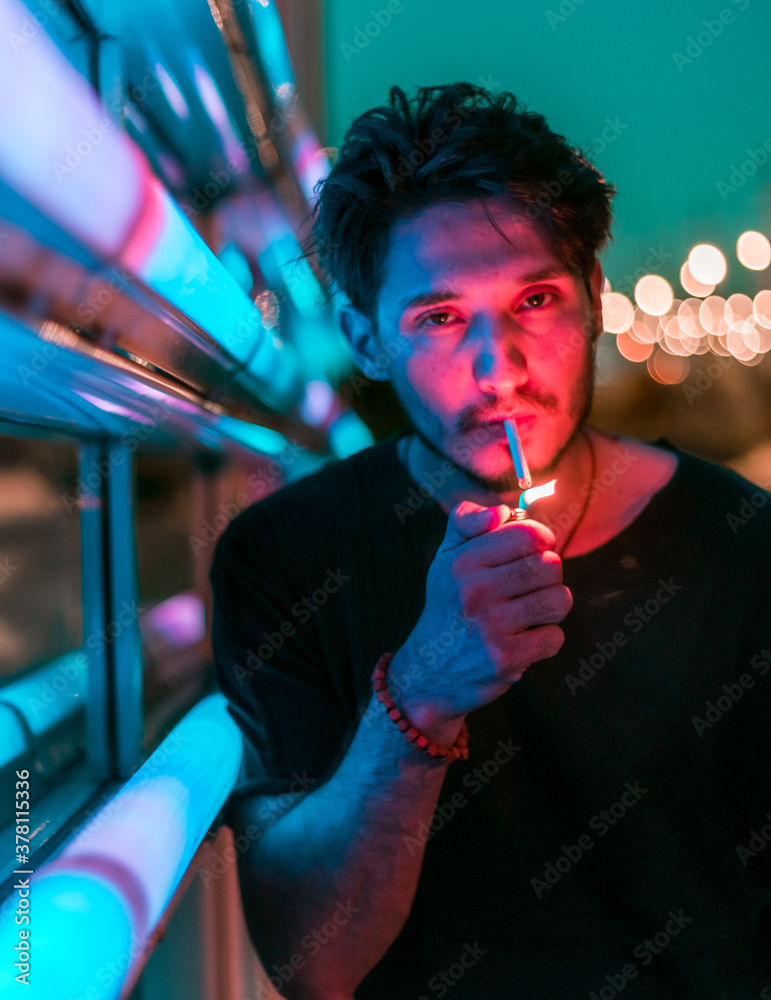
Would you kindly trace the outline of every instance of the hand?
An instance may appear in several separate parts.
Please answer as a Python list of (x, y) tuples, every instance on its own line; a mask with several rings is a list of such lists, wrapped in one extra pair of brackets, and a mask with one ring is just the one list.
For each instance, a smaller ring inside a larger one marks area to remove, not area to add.
[(465, 500), (452, 509), (445, 537), (428, 571), (425, 609), (407, 641), (395, 654), (389, 670), (389, 691), (402, 712), (425, 734), (440, 741), (458, 733), (464, 715), (502, 695), (533, 662), (556, 655), (565, 639), (558, 624), (573, 606), (571, 593), (562, 583), (561, 557), (553, 550), (556, 540), (550, 529), (533, 519), (506, 523), (511, 511), (505, 504), (487, 508)]

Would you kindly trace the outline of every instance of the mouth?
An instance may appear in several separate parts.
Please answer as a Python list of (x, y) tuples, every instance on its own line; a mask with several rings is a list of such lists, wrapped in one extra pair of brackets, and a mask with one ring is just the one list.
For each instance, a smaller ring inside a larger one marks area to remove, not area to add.
[(481, 427), (490, 428), (505, 435), (504, 421), (511, 420), (515, 421), (520, 435), (524, 437), (527, 433), (534, 425), (537, 419), (535, 415), (531, 414), (517, 414), (509, 416), (498, 416), (481, 424)]

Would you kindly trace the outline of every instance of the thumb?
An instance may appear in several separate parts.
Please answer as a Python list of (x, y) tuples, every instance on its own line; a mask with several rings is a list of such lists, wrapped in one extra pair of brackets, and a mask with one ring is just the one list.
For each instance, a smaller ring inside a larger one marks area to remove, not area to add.
[(456, 548), (468, 540), (488, 532), (508, 520), (511, 511), (507, 505), (502, 504), (491, 507), (485, 507), (470, 501), (462, 501), (451, 510), (445, 535), (440, 551)]

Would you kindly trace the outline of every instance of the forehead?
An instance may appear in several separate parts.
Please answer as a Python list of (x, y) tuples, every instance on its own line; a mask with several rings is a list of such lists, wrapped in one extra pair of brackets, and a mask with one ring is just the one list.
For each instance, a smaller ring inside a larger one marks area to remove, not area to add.
[(525, 273), (546, 265), (567, 270), (554, 253), (539, 223), (527, 217), (522, 209), (507, 199), (489, 198), (485, 203), (488, 212), (506, 239), (493, 227), (479, 200), (456, 203), (441, 203), (431, 206), (408, 218), (398, 220), (392, 228), (381, 295), (384, 304), (396, 295), (403, 299), (406, 292), (405, 283), (411, 288), (428, 288), (440, 278), (456, 278), (468, 281), (483, 279), (491, 280), (502, 275), (515, 279), (518, 273)]

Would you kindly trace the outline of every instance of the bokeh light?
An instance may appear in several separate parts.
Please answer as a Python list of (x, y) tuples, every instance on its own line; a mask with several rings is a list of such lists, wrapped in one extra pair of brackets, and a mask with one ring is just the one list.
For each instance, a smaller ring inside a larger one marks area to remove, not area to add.
[(675, 316), (669, 316), (661, 322), (664, 334), (660, 345), (662, 349), (675, 356), (686, 357), (691, 353), (689, 346), (685, 343), (680, 325), (679, 317)]
[(715, 285), (722, 281), (726, 274), (727, 268), (727, 263), (724, 255), (718, 248), (710, 244), (698, 244), (692, 248), (687, 261), (690, 273), (698, 282)]
[(655, 316), (660, 316), (664, 314), (671, 308), (674, 296), (673, 289), (667, 280), (658, 275), (648, 274), (639, 279), (634, 290), (635, 301), (645, 312)]
[(725, 345), (724, 337), (722, 341), (721, 338), (715, 334), (709, 333), (707, 339), (710, 351), (716, 355), (724, 357), (727, 357), (731, 356), (729, 351)]
[(631, 326), (634, 320), (634, 307), (628, 298), (621, 293), (609, 292), (601, 296), (603, 320), (603, 324), (605, 332), (618, 334), (627, 331)]
[(714, 292), (715, 285), (699, 282), (691, 273), (687, 260), (682, 266), (680, 272), (680, 282), (683, 288), (689, 295), (696, 296), (703, 298), (710, 295)]
[(683, 381), (689, 372), (690, 366), (688, 359), (671, 355), (659, 348), (652, 353), (647, 362), (648, 371), (655, 380), (666, 385), (673, 385)]
[(766, 328), (771, 329), (771, 290), (765, 289), (756, 294), (753, 304), (753, 312), (756, 319), (757, 323)]
[(694, 298), (689, 298), (680, 304), (677, 311), (677, 319), (680, 331), (680, 342), (686, 355), (698, 355), (707, 353), (710, 349), (707, 340), (707, 332), (699, 321), (699, 312), (701, 305), (701, 300)]
[(651, 344), (656, 343), (659, 337), (659, 322), (658, 317), (652, 316), (637, 306), (634, 311), (634, 321), (628, 332), (632, 339), (636, 340), (640, 343), (647, 343)]
[(755, 329), (758, 339), (758, 351), (761, 355), (771, 351), (771, 329), (760, 325), (757, 325)]
[[(650, 375), (661, 384), (676, 384), (687, 376), (690, 356), (710, 354), (735, 359), (746, 365), (756, 365), (771, 348), (771, 288), (762, 289), (752, 298), (742, 293), (731, 294), (728, 298), (714, 294), (715, 287), (727, 275), (727, 260), (721, 250), (713, 244), (695, 244), (680, 270), (680, 282), (689, 297), (683, 300), (676, 298), (668, 281), (658, 274), (645, 274), (635, 285), (632, 312), (627, 296), (610, 292), (610, 283), (602, 299), (606, 331), (616, 334), (619, 353), (628, 360), (640, 363), (645, 361)], [(736, 240), (737, 258), (746, 266), (758, 271), (771, 265), (771, 242), (759, 231), (746, 231)]]
[(706, 332), (701, 325), (699, 321), (699, 311), (701, 304), (700, 300), (693, 298), (689, 298), (681, 303), (677, 311), (678, 322), (683, 335), (698, 339)]
[(756, 339), (751, 339), (752, 331), (747, 333), (734, 329), (730, 329), (726, 336), (726, 341), (728, 349), (733, 356), (739, 360), (750, 360), (756, 356), (759, 352), (755, 350), (757, 343)]
[(642, 343), (632, 338), (631, 331), (620, 333), (616, 339), (616, 345), (622, 356), (631, 361), (636, 362), (643, 362), (649, 357), (655, 346), (651, 343)]
[(758, 364), (762, 361), (763, 357), (763, 353), (759, 353), (749, 358), (739, 358), (740, 363), (746, 366), (753, 366)]
[(717, 334), (719, 332), (718, 327), (720, 320), (724, 318), (725, 312), (725, 299), (720, 296), (710, 296), (701, 303), (699, 315), (701, 325), (709, 332)]
[(771, 244), (765, 235), (756, 231), (746, 231), (738, 238), (736, 246), (736, 255), (740, 262), (749, 269), (756, 270), (765, 270), (771, 263)]
[(756, 324), (753, 311), (754, 307), (752, 299), (745, 295), (736, 293), (730, 296), (725, 302), (725, 318), (731, 330), (744, 334), (752, 330)]

